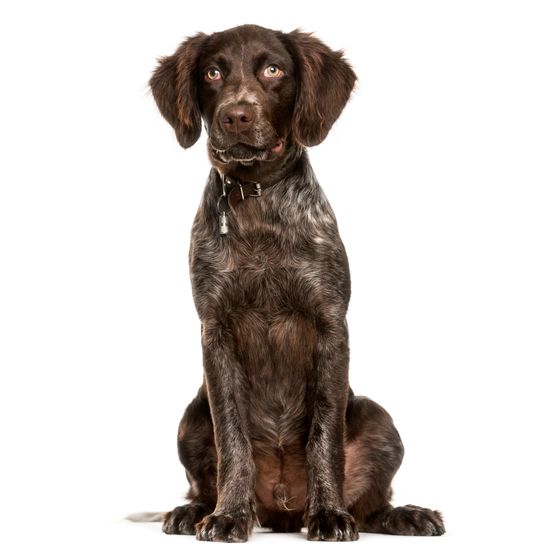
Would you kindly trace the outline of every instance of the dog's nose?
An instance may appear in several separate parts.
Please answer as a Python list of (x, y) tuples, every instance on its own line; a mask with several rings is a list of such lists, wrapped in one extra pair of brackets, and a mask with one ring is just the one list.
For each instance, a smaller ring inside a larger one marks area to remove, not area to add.
[(252, 125), (255, 117), (253, 107), (249, 105), (241, 104), (229, 107), (223, 111), (222, 118), (222, 123), (225, 130), (232, 133), (239, 133), (248, 130)]

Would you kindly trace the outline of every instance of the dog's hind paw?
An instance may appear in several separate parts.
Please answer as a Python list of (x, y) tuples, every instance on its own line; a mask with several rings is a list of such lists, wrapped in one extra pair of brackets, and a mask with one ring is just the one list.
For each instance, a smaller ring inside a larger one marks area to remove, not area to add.
[(439, 536), (445, 533), (445, 529), (441, 514), (437, 511), (413, 505), (407, 505), (400, 507), (389, 507), (379, 511), (371, 515), (365, 520), (363, 530), (366, 532), (371, 532), (411, 536)]
[(170, 534), (177, 534), (196, 535), (195, 525), (214, 509), (202, 503), (196, 502), (192, 502), (185, 505), (177, 507), (166, 514), (162, 528), (163, 532)]

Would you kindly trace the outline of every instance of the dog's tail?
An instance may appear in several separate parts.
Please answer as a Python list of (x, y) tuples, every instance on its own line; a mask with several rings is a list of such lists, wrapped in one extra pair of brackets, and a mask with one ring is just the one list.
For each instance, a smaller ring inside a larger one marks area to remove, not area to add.
[(128, 521), (135, 522), (163, 522), (165, 517), (166, 513), (162, 512), (137, 512), (139, 513), (128, 514), (124, 519)]

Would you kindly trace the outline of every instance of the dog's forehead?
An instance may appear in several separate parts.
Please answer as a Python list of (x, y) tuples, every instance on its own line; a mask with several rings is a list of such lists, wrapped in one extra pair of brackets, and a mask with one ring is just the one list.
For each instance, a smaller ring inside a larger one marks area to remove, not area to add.
[(203, 56), (205, 60), (220, 55), (230, 59), (250, 59), (266, 53), (290, 60), (290, 55), (279, 36), (280, 33), (272, 30), (254, 25), (245, 25), (218, 32), (210, 35)]

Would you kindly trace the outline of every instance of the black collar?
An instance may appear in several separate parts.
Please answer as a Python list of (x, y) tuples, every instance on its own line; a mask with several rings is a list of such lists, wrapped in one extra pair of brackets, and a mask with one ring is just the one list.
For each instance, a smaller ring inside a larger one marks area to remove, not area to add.
[(260, 197), (262, 193), (261, 183), (256, 182), (250, 182), (242, 183), (226, 176), (222, 176), (222, 192), (221, 197), (226, 198), (229, 208), (232, 210), (242, 201), (249, 197)]
[[(221, 183), (221, 190), (217, 205), (219, 216), (220, 234), (224, 235), (228, 233), (228, 226), (227, 213), (235, 209), (238, 204), (248, 198), (253, 197), (257, 198), (261, 196), (263, 190), (259, 182), (248, 182), (242, 183), (218, 172)], [(267, 187), (268, 188), (278, 183), (280, 179)]]

